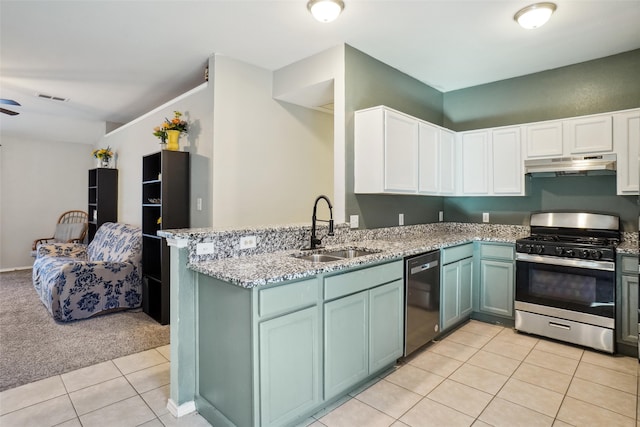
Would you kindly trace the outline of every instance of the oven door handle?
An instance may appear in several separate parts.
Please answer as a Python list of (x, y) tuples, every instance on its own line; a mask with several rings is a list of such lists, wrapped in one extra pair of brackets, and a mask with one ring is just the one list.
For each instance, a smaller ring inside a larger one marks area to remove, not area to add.
[(605, 271), (615, 271), (615, 263), (608, 261), (596, 261), (577, 259), (550, 257), (520, 253), (516, 253), (516, 261), (523, 261), (528, 262), (571, 267), (582, 268)]

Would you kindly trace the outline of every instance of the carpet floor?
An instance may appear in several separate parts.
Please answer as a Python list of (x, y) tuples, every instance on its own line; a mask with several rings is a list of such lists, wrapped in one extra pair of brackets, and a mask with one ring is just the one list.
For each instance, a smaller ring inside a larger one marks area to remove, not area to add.
[(169, 344), (169, 325), (162, 326), (139, 309), (108, 314), (88, 319), (65, 323), (59, 323), (54, 321), (40, 300), (32, 284), (32, 269), (0, 273), (0, 391), (116, 358), (164, 345)]

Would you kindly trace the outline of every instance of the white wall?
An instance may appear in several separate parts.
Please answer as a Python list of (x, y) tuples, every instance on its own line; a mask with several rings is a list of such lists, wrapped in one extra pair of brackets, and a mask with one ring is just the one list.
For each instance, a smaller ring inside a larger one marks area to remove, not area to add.
[[(142, 178), (142, 157), (160, 150), (160, 140), (153, 136), (153, 128), (161, 124), (165, 118), (172, 118), (174, 109), (184, 114), (183, 118), (189, 122), (189, 133), (180, 137), (180, 150), (190, 152), (191, 192), (190, 199), (191, 227), (204, 227), (211, 226), (211, 170), (210, 161), (212, 150), (213, 96), (212, 85), (203, 84), (197, 88), (112, 132), (102, 138), (96, 146), (101, 147), (110, 146), (116, 153), (119, 172), (119, 192), (118, 221), (141, 226)], [(196, 201), (199, 197), (203, 199), (203, 211), (196, 211)]]
[(28, 267), (32, 266), (31, 245), (35, 239), (53, 236), (56, 222), (62, 213), (69, 210), (87, 210), (87, 201), (88, 169), (96, 167), (95, 159), (91, 156), (92, 146), (83, 144), (40, 141), (3, 137), (0, 149), (0, 270)]
[(272, 99), (273, 72), (226, 57), (218, 55), (215, 61), (213, 181), (213, 226), (241, 226), (290, 223), (310, 223), (314, 199), (320, 194), (333, 195), (333, 117), (328, 114)]

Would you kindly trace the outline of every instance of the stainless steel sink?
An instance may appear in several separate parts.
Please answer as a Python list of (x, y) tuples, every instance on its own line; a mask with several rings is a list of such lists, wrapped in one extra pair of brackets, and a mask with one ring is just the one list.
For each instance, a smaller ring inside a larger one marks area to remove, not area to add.
[(312, 253), (303, 253), (292, 254), (293, 257), (316, 263), (325, 262), (329, 262), (354, 258), (380, 252), (379, 250), (372, 250), (348, 248), (341, 249), (322, 250)]
[(310, 261), (315, 263), (322, 262), (327, 262), (336, 261), (344, 259), (343, 257), (338, 257), (320, 253), (321, 254), (315, 253), (317, 254), (294, 254), (293, 256), (296, 258), (305, 260)]
[(379, 251), (366, 250), (362, 249), (354, 249), (348, 248), (350, 249), (344, 249), (327, 252), (324, 252), (325, 255), (333, 256), (341, 258), (354, 258), (362, 256), (368, 255), (379, 252)]

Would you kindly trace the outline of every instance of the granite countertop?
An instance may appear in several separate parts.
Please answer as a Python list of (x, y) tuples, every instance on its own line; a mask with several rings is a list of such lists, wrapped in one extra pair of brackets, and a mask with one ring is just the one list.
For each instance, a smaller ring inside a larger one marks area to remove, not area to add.
[(639, 254), (638, 241), (630, 240), (628, 241), (624, 241), (620, 243), (621, 244), (617, 246), (616, 251), (619, 254), (631, 255), (635, 255), (638, 256)]
[(250, 288), (295, 279), (299, 279), (367, 264), (391, 260), (474, 241), (485, 241), (511, 243), (527, 235), (505, 231), (501, 233), (482, 234), (465, 232), (454, 233), (448, 232), (436, 232), (423, 235), (400, 238), (387, 237), (383, 239), (352, 241), (336, 245), (327, 246), (324, 250), (339, 249), (344, 247), (380, 251), (372, 254), (354, 258), (328, 262), (316, 263), (296, 258), (291, 255), (300, 254), (301, 250), (288, 250), (248, 256), (190, 263), (188, 267), (197, 272), (246, 288)]

